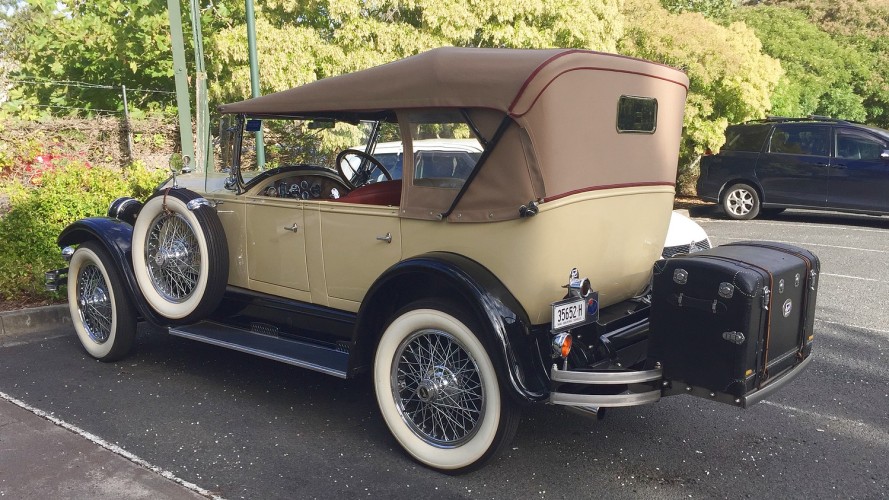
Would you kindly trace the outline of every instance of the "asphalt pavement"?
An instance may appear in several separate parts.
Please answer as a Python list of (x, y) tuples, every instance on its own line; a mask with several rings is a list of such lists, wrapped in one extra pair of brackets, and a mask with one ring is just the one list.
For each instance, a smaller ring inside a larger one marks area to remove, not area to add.
[(0, 498), (141, 498), (144, 485), (155, 480), (173, 489), (153, 491), (150, 498), (186, 498), (203, 494), (231, 498), (701, 498), (883, 498), (889, 495), (889, 330), (889, 311), (883, 304), (889, 296), (889, 219), (790, 211), (776, 218), (741, 222), (692, 211), (716, 245), (746, 239), (785, 241), (815, 250), (822, 262), (813, 363), (791, 386), (747, 411), (686, 396), (670, 397), (648, 406), (609, 410), (602, 421), (589, 420), (552, 406), (535, 406), (526, 411), (516, 439), (505, 454), (480, 471), (457, 477), (435, 473), (411, 461), (392, 439), (377, 412), (371, 385), (365, 380), (346, 381), (145, 329), (138, 334), (135, 354), (112, 365), (95, 361), (85, 354), (71, 331), (0, 340), (0, 443)]
[[(7, 393), (0, 388), (0, 498), (35, 499), (150, 499), (154, 500), (200, 498), (214, 498), (214, 494), (148, 462), (122, 448)], [(67, 306), (49, 306), (38, 308), (0, 313), (0, 348), (6, 348), (5, 356), (14, 355), (14, 347), (32, 344), (39, 345), (72, 337)], [(49, 367), (48, 373), (60, 375)]]

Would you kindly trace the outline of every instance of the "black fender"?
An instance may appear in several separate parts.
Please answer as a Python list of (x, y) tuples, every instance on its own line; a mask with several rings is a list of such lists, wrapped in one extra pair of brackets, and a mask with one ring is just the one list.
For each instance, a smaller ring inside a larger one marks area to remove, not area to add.
[(60, 247), (64, 247), (83, 243), (89, 240), (94, 240), (100, 242), (111, 257), (124, 279), (125, 285), (129, 294), (137, 308), (141, 317), (158, 325), (166, 325), (167, 321), (153, 312), (144, 299), (133, 272), (131, 247), (133, 228), (130, 224), (111, 217), (92, 217), (78, 220), (64, 228), (58, 238), (57, 242)]
[(447, 297), (465, 305), (485, 331), (479, 336), (490, 354), (502, 386), (517, 402), (526, 403), (544, 400), (549, 396), (549, 379), (531, 323), (522, 306), (500, 281), (487, 269), (478, 263), (461, 255), (443, 252), (433, 252), (399, 262), (387, 270), (370, 288), (359, 310), (350, 359), (350, 373), (361, 371), (372, 364), (372, 357), (384, 328), (396, 310), (410, 302), (423, 298)]

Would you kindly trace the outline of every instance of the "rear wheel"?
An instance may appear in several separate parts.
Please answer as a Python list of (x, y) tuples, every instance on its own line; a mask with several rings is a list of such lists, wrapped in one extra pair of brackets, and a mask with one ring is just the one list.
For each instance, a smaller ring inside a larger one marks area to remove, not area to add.
[(722, 208), (728, 217), (737, 220), (747, 220), (752, 219), (758, 215), (760, 210), (760, 200), (757, 191), (752, 187), (744, 183), (739, 183), (731, 186), (725, 191), (722, 201)]
[(473, 323), (455, 308), (444, 306), (439, 302), (419, 301), (401, 309), (383, 333), (374, 360), (374, 381), (376, 396), (383, 418), (395, 438), (413, 458), (432, 468), (451, 473), (465, 472), (479, 467), (499, 453), (513, 439), (519, 420), (518, 408), (501, 390), (492, 361), (471, 327)]
[(89, 241), (80, 245), (74, 253), (69, 264), (68, 303), (75, 331), (84, 349), (93, 357), (102, 361), (112, 361), (122, 358), (130, 352), (134, 343), (136, 326), (136, 316), (131, 302), (115, 264), (104, 249), (97, 242)]

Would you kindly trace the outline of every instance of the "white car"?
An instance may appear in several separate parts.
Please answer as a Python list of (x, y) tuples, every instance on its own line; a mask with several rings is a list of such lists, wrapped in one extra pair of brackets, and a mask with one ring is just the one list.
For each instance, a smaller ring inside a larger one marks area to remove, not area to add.
[(692, 253), (705, 250), (712, 248), (711, 242), (704, 229), (696, 222), (683, 214), (679, 211), (672, 211), (670, 223), (664, 245), (662, 256), (664, 258), (668, 258), (676, 255)]

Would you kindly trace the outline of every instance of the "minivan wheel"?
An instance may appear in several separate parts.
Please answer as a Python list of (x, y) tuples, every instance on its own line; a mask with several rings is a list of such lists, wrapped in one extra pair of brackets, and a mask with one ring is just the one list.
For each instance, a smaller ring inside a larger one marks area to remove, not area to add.
[(383, 333), (374, 358), (373, 375), (376, 396), (381, 413), (388, 427), (401, 446), (415, 459), (429, 467), (453, 474), (476, 469), (495, 456), (509, 444), (515, 434), (519, 419), (519, 410), (516, 404), (502, 391), (491, 359), (474, 330), (479, 330), (470, 319), (457, 308), (444, 305), (439, 301), (418, 301), (398, 311)]
[(739, 183), (731, 186), (725, 191), (722, 201), (722, 207), (725, 213), (729, 218), (737, 220), (747, 220), (755, 218), (760, 213), (760, 200), (755, 188), (743, 183)]

